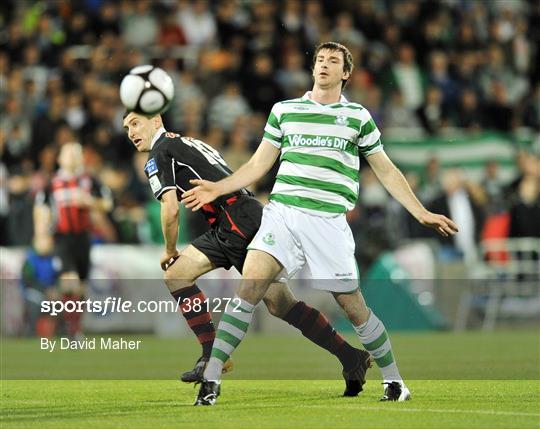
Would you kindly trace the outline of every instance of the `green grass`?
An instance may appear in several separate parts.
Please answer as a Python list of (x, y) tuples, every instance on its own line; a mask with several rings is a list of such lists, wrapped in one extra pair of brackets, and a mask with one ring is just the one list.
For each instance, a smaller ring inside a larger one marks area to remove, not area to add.
[(341, 384), (334, 381), (258, 381), (252, 380), (224, 382), (223, 392), (217, 405), (211, 408), (196, 408), (192, 406), (196, 391), (189, 386), (172, 381), (5, 381), (2, 390), (2, 428), (38, 427), (42, 428), (143, 428), (147, 427), (218, 428), (256, 427), (265, 428), (295, 427), (300, 428), (386, 428), (396, 426), (402, 428), (538, 428), (540, 417), (538, 406), (538, 382), (512, 381), (414, 381), (408, 382), (415, 398), (408, 403), (379, 403), (380, 386), (373, 382), (367, 384), (366, 390), (357, 398), (341, 398)]
[(311, 428), (461, 428), (540, 428), (540, 359), (538, 331), (504, 331), (486, 335), (481, 333), (395, 334), (391, 336), (401, 370), (413, 395), (413, 400), (406, 403), (379, 403), (382, 389), (377, 368), (370, 370), (365, 390), (358, 398), (342, 398), (343, 383), (339, 378), (339, 367), (334, 358), (299, 337), (262, 337), (250, 334), (235, 355), (235, 372), (225, 377), (221, 396), (216, 407), (196, 408), (192, 406), (196, 393), (192, 386), (175, 381), (179, 371), (191, 367), (199, 350), (193, 339), (173, 340), (158, 339), (148, 336), (131, 336), (143, 340), (140, 351), (67, 351), (50, 353), (39, 350), (39, 341), (29, 339), (2, 339), (1, 421), (1, 428), (37, 427), (42, 428), (120, 428), (170, 427), (195, 428), (280, 428), (284, 427)]

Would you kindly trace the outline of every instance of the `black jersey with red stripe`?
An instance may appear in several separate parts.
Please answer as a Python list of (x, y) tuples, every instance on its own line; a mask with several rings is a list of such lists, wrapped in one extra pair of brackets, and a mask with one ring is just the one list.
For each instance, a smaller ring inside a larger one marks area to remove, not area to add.
[[(168, 190), (176, 190), (179, 201), (182, 193), (192, 188), (191, 179), (201, 179), (215, 182), (229, 176), (232, 172), (217, 150), (200, 140), (188, 137), (183, 137), (178, 134), (164, 131), (155, 141), (150, 151), (148, 159), (144, 169), (155, 197), (160, 200), (163, 193)], [(238, 193), (225, 195), (202, 207), (202, 211), (209, 223), (214, 223), (222, 208), (231, 204), (238, 195), (254, 195), (243, 188)]]
[(51, 207), (54, 223), (53, 232), (63, 234), (77, 234), (88, 231), (91, 226), (90, 213), (90, 209), (86, 206), (80, 204), (81, 196), (86, 193), (94, 197), (99, 198), (103, 196), (103, 191), (101, 186), (97, 180), (91, 176), (85, 173), (73, 175), (61, 170), (59, 170), (53, 177), (45, 190), (39, 193), (36, 198), (36, 204), (46, 204)]

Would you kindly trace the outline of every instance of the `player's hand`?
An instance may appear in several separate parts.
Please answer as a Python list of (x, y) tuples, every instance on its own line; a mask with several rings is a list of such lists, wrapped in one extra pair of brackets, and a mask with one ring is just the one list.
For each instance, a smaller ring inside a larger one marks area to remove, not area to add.
[(443, 215), (433, 213), (428, 211), (419, 217), (418, 220), (421, 224), (427, 227), (434, 229), (441, 235), (445, 237), (451, 236), (459, 231), (458, 226), (450, 219)]
[(175, 248), (175, 252), (171, 253), (165, 251), (162, 256), (160, 260), (160, 264), (163, 271), (167, 271), (167, 270), (180, 256), (180, 252), (176, 249)]
[(183, 193), (181, 203), (187, 207), (192, 209), (192, 211), (197, 211), (204, 205), (210, 203), (220, 196), (219, 186), (217, 183), (205, 180), (193, 179), (189, 181), (195, 187)]

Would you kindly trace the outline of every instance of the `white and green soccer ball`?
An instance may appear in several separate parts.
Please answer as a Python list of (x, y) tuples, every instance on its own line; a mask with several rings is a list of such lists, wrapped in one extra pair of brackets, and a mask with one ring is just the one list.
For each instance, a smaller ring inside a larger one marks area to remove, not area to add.
[(120, 86), (120, 98), (122, 103), (127, 110), (149, 116), (165, 112), (169, 106), (174, 94), (174, 85), (170, 76), (161, 68), (150, 65), (143, 65), (133, 68), (123, 79)]

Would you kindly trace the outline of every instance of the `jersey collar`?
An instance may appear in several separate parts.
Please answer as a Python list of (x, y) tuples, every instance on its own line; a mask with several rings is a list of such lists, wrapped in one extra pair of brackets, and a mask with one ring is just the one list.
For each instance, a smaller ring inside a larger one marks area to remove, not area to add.
[[(320, 105), (324, 105), (322, 104), (317, 102), (313, 100), (312, 101), (311, 95), (312, 97), (312, 91), (307, 91), (301, 99), (304, 100), (308, 100), (314, 103)], [(341, 94), (340, 99), (337, 103), (331, 103), (326, 105), (329, 106), (331, 105), (346, 102), (344, 103), (348, 102), (348, 101), (343, 94)]]
[(162, 134), (166, 132), (165, 128), (164, 127), (160, 127), (157, 131), (153, 138), (151, 142), (151, 146), (150, 148), (151, 150), (158, 139), (159, 139)]

